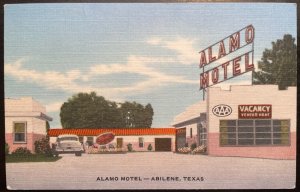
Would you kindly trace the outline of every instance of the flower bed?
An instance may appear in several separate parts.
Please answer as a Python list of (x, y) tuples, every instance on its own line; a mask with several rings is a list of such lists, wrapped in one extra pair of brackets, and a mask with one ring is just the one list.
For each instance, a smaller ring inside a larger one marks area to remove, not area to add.
[(191, 149), (188, 147), (181, 147), (183, 148), (179, 148), (178, 151), (180, 153), (185, 153), (186, 154), (191, 152)]
[(197, 147), (191, 152), (194, 154), (198, 153), (202, 153), (206, 152), (206, 146), (204, 145), (202, 145)]
[(186, 154), (190, 154), (188, 153), (194, 154), (198, 154), (206, 152), (206, 146), (204, 145), (199, 146), (197, 147), (193, 149), (195, 150), (191, 150), (191, 148), (189, 147), (185, 147), (179, 148), (177, 152), (179, 153)]

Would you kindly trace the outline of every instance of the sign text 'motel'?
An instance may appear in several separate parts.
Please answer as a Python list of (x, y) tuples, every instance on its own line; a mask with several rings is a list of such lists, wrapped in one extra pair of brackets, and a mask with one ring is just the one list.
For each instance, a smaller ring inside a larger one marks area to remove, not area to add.
[[(245, 73), (249, 71), (253, 71), (254, 67), (253, 60), (254, 45), (253, 47), (254, 37), (254, 26), (250, 25), (236, 32), (220, 41), (205, 49), (199, 52), (200, 54), (200, 62), (199, 67), (203, 69), (200, 75), (200, 90), (213, 85), (220, 83), (229, 79)], [(249, 51), (230, 60), (224, 61), (219, 65), (211, 69), (205, 71), (204, 68), (210, 64), (250, 44), (252, 44), (252, 50)], [(215, 53), (213, 53), (213, 50), (219, 50)], [(241, 68), (242, 64), (244, 67), (243, 69)], [(228, 44), (228, 47), (224, 46)], [(243, 38), (240, 37), (243, 36)]]

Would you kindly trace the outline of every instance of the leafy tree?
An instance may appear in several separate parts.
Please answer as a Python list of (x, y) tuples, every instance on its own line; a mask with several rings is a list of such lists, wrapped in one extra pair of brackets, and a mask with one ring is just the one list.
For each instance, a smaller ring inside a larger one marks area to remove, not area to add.
[(65, 128), (100, 128), (105, 127), (109, 128), (117, 126), (117, 122), (121, 121), (120, 115), (117, 110), (117, 103), (108, 101), (102, 96), (97, 96), (95, 92), (91, 92), (90, 94), (86, 93), (80, 93), (75, 95), (62, 105), (60, 114), (62, 126)]
[(150, 128), (152, 123), (153, 115), (153, 109), (151, 105), (152, 104), (147, 104), (145, 107), (142, 105), (138, 103), (134, 102), (126, 102), (122, 104), (121, 103), (121, 108), (122, 118), (125, 123), (125, 127), (138, 128)]
[(67, 102), (63, 103), (60, 114), (61, 122), (63, 128), (113, 128), (136, 127), (151, 127), (152, 122), (153, 110), (151, 105), (149, 104), (144, 107), (144, 106), (138, 103), (134, 102), (117, 103), (112, 101), (107, 100), (101, 96), (97, 96), (95, 92), (91, 92), (90, 94), (86, 93), (79, 93), (69, 98)]
[(152, 107), (151, 104), (147, 104), (145, 107), (145, 116), (144, 114), (145, 120), (144, 118), (145, 127), (150, 128), (152, 124), (154, 112)]
[(297, 47), (295, 43), (295, 39), (289, 34), (285, 34), (283, 39), (279, 39), (275, 42), (272, 42), (272, 49), (265, 49), (265, 50), (261, 59), (258, 63), (258, 68), (262, 70), (253, 73), (254, 77), (254, 84), (275, 84), (279, 85), (279, 89), (284, 89), (288, 86), (296, 86), (297, 82)]

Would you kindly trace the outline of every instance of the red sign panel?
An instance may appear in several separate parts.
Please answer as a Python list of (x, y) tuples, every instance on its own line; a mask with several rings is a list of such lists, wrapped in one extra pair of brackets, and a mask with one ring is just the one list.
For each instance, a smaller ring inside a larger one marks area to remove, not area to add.
[(238, 115), (240, 119), (267, 119), (272, 118), (272, 105), (268, 104), (260, 104), (258, 105), (239, 105), (238, 108)]
[(100, 135), (96, 138), (96, 143), (100, 145), (104, 145), (110, 143), (112, 140), (113, 142), (114, 137), (115, 137), (113, 133), (109, 132), (105, 133), (104, 133)]

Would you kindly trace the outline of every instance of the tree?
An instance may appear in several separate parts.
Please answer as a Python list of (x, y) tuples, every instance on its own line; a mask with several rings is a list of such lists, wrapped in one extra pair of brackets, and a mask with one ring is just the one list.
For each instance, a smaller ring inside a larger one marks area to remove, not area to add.
[(288, 86), (296, 86), (297, 82), (297, 47), (295, 43), (295, 39), (289, 34), (285, 34), (283, 39), (279, 39), (275, 42), (272, 42), (272, 49), (265, 49), (265, 50), (261, 59), (258, 63), (258, 68), (262, 70), (253, 73), (254, 80), (253, 84), (275, 84), (279, 85), (279, 89), (284, 89)]
[(77, 95), (73, 95), (69, 100), (62, 105), (60, 115), (61, 119), (61, 123), (64, 128), (100, 128), (104, 127), (109, 128), (117, 126), (116, 122), (121, 122), (121, 117), (117, 110), (117, 105), (116, 103), (105, 100), (105, 98), (101, 96), (97, 96), (95, 92), (91, 92), (90, 94), (86, 93), (78, 93)]
[(152, 123), (153, 110), (151, 105), (149, 104), (145, 107), (139, 103), (133, 102), (118, 103), (111, 101), (107, 100), (101, 96), (97, 96), (95, 92), (91, 92), (90, 94), (86, 93), (79, 93), (69, 98), (67, 102), (63, 103), (60, 114), (61, 122), (63, 128), (116, 128), (133, 127), (137, 127), (150, 128)]
[(145, 107), (145, 116), (144, 114), (145, 118), (144, 120), (145, 126), (145, 127), (150, 128), (152, 124), (154, 112), (152, 107), (151, 104), (147, 104)]
[(125, 122), (125, 127), (138, 128), (150, 128), (152, 123), (153, 117), (153, 109), (151, 105), (152, 104), (147, 104), (145, 107), (142, 105), (138, 103), (134, 102), (126, 102), (120, 105), (122, 106), (120, 107), (124, 123)]

